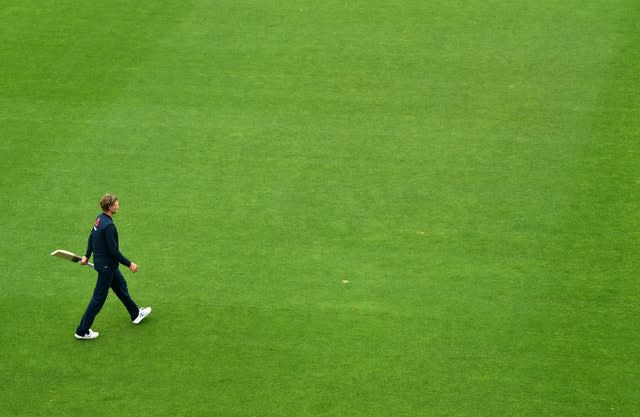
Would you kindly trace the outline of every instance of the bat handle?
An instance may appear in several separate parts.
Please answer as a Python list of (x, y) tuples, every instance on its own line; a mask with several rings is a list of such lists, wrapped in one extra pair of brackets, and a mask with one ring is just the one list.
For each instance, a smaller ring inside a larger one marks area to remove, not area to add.
[(93, 268), (94, 266), (94, 264), (93, 263), (87, 262), (87, 265)]

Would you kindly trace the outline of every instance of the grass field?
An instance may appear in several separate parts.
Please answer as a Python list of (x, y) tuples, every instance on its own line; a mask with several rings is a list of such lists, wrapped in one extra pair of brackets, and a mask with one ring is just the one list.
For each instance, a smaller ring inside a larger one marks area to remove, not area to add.
[[(163, 416), (290, 417), (308, 416), (575, 417), (640, 416), (640, 311), (638, 273), (640, 178), (640, 3), (631, 0), (501, 1), (338, 0), (286, 2), (277, 0), (110, 2), (96, 4), (61, 0), (6, 0), (0, 8), (0, 236), (0, 319), (0, 416)], [(116, 218), (122, 251), (142, 268), (138, 274), (125, 273), (134, 300), (155, 310), (141, 326), (134, 326), (113, 294), (92, 327), (102, 334), (96, 341), (78, 342), (72, 336), (95, 284), (95, 272), (48, 256), (57, 247), (83, 252), (100, 196), (108, 191), (119, 195), (122, 209)]]

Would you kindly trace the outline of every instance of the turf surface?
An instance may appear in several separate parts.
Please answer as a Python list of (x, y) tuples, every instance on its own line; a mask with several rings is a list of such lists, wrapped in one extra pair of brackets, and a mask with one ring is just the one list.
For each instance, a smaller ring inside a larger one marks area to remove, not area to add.
[[(640, 333), (637, 271), (640, 127), (640, 8), (636, 1), (416, 1), (166, 1), (87, 4), (70, 1), (7, 1), (0, 9), (1, 254), (0, 331), (0, 414), (10, 416), (130, 415), (145, 416), (631, 416), (640, 414)], [(47, 255), (56, 247), (82, 252), (102, 194), (107, 191), (120, 195), (121, 211), (116, 218), (123, 252), (141, 266), (139, 274), (126, 274), (133, 298), (155, 311), (141, 326), (132, 326), (113, 294), (93, 326), (102, 336), (93, 342), (76, 342), (71, 335), (91, 294), (95, 273)]]

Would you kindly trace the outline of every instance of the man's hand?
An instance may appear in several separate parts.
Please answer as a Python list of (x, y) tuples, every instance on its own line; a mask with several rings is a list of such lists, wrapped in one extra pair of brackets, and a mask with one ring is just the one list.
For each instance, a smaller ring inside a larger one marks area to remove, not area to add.
[(88, 258), (85, 256), (83, 256), (79, 263), (82, 265), (87, 265), (88, 261)]
[(136, 263), (132, 262), (131, 263), (129, 267), (130, 270), (135, 273), (136, 272), (138, 271), (138, 265)]

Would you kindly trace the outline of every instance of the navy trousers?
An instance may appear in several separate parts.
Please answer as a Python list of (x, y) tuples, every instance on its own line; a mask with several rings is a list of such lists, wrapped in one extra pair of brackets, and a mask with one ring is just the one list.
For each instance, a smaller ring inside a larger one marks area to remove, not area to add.
[(99, 267), (96, 286), (91, 299), (88, 305), (80, 323), (76, 330), (76, 334), (82, 335), (87, 334), (97, 315), (105, 303), (108, 293), (110, 287), (126, 308), (132, 320), (138, 316), (139, 310), (138, 306), (132, 299), (129, 294), (126, 281), (117, 266), (113, 267)]

